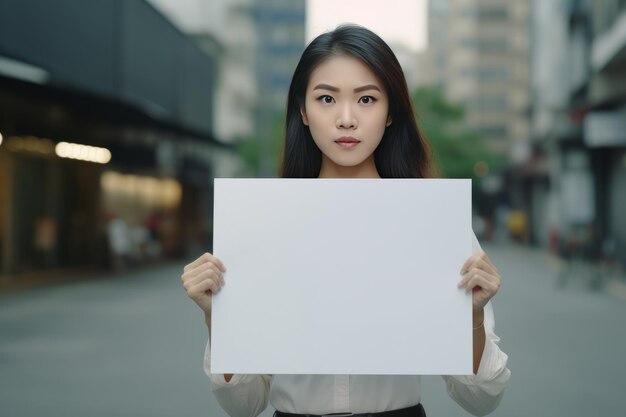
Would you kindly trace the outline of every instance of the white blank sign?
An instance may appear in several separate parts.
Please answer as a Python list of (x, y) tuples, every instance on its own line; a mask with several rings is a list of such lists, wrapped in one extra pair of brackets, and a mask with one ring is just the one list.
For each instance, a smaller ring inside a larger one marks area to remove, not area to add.
[(214, 253), (226, 265), (225, 286), (213, 299), (211, 346), (211, 368), (213, 373), (281, 374), (472, 374), (471, 296), (457, 286), (462, 265), (472, 255), (471, 204), (471, 180), (405, 179), (216, 179), (214, 202)]

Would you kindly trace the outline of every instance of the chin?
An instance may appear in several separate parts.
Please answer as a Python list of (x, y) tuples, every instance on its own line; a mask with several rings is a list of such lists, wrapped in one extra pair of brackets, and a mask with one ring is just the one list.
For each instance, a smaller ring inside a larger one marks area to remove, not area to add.
[(350, 168), (352, 167), (356, 167), (362, 164), (365, 160), (364, 159), (344, 158), (340, 159), (333, 159), (332, 162), (336, 165), (340, 167)]

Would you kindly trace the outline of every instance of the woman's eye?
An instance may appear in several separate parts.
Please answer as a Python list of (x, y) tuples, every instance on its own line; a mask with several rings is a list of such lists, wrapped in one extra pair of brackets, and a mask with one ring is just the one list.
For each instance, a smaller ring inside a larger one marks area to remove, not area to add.
[(370, 96), (365, 96), (360, 99), (360, 101), (364, 104), (371, 104), (376, 100), (374, 97)]
[(332, 103), (333, 99), (331, 96), (325, 95), (320, 97), (319, 96), (318, 100), (321, 100), (323, 103), (328, 104)]

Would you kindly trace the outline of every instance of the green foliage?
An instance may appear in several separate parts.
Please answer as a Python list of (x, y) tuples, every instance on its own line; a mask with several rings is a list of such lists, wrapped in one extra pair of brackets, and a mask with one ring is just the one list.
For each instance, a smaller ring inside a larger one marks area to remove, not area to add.
[(247, 170), (253, 173), (258, 173), (260, 169), (260, 158), (261, 146), (260, 139), (257, 137), (253, 136), (240, 139), (237, 148), (237, 152), (244, 162)]
[(442, 176), (449, 178), (475, 178), (474, 168), (475, 164), (481, 161), (487, 164), (490, 170), (499, 169), (503, 163), (503, 158), (490, 151), (482, 137), (464, 126), (465, 112), (463, 107), (446, 100), (439, 88), (419, 88), (412, 92), (412, 99), (416, 108), (418, 125), (431, 143)]
[[(284, 132), (285, 114), (275, 114), (272, 118), (269, 136), (271, 143), (267, 144), (268, 158), (268, 169), (270, 173), (277, 176), (284, 139)], [(239, 142), (238, 148), (238, 153), (244, 162), (248, 170), (251, 174), (256, 175), (261, 174), (261, 161), (263, 149), (262, 136), (258, 135), (242, 138)]]

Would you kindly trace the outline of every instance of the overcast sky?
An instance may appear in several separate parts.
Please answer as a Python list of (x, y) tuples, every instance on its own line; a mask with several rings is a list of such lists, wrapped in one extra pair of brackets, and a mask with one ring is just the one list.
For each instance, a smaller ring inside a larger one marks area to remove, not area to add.
[(402, 43), (414, 51), (422, 51), (426, 46), (427, 0), (307, 0), (307, 21), (306, 38), (308, 42), (321, 33), (334, 28), (339, 24), (348, 22), (360, 24), (367, 27), (375, 32), (390, 44)]
[[(307, 6), (306, 39), (307, 43), (313, 38), (323, 32), (334, 29), (338, 24), (350, 22), (363, 25), (374, 31), (390, 44), (402, 43), (412, 50), (417, 51), (424, 49), (426, 45), (427, 0), (306, 0)], [(202, 31), (209, 27), (219, 27), (224, 13), (224, 3), (208, 0), (148, 0), (167, 15), (185, 31)]]

